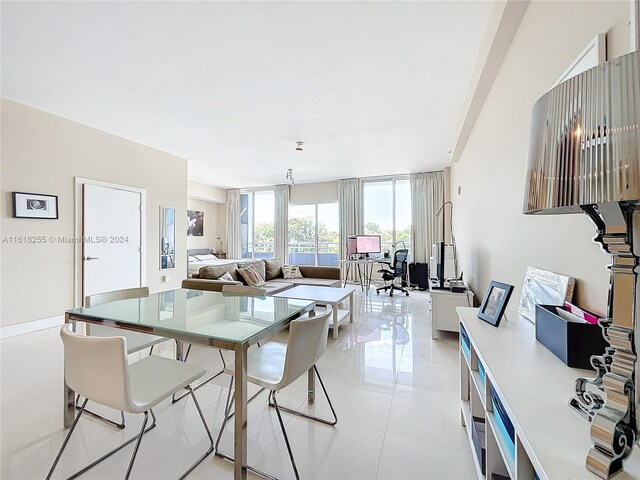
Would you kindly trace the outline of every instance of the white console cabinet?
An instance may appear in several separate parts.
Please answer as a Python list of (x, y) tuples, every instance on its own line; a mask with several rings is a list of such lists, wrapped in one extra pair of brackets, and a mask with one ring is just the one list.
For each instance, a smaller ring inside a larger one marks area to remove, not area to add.
[[(509, 312), (497, 328), (477, 318), (477, 308), (457, 308), (460, 322), (469, 340), (469, 347), (463, 346), (464, 334), (460, 333), (460, 404), (462, 424), (466, 426), (479, 480), (490, 480), (495, 473), (513, 480), (561, 480), (565, 479), (598, 480), (597, 476), (588, 471), (585, 466), (587, 452), (592, 443), (590, 439), (590, 423), (571, 409), (567, 403), (574, 392), (575, 379), (582, 376), (593, 377), (596, 373), (568, 367), (535, 338), (535, 325), (515, 312)], [(634, 446), (634, 451), (624, 464), (624, 470), (615, 476), (615, 480), (640, 480), (640, 450)], [(476, 455), (472, 431), (473, 416), (485, 422), (481, 434), (485, 444), (485, 474)], [(500, 417), (499, 408), (513, 426), (514, 441), (511, 443)], [(499, 403), (494, 406), (491, 391)]]
[(457, 332), (459, 331), (459, 320), (456, 311), (456, 307), (473, 306), (474, 296), (470, 289), (462, 293), (455, 293), (448, 290), (439, 290), (430, 288), (430, 310), (432, 334), (433, 339), (438, 339), (438, 330)]

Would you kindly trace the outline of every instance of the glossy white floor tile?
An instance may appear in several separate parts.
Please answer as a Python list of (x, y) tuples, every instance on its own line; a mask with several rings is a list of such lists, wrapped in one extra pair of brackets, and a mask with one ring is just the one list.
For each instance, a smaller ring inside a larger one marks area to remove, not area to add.
[[(354, 307), (354, 323), (341, 327), (339, 340), (329, 339), (328, 350), (317, 365), (338, 416), (338, 425), (332, 427), (288, 414), (283, 415), (301, 478), (336, 479), (473, 479), (475, 475), (469, 444), (460, 421), (458, 395), (458, 361), (457, 334), (443, 334), (438, 341), (431, 339), (426, 292), (411, 292), (411, 296), (362, 295), (358, 290)], [(0, 475), (2, 479), (41, 479), (45, 477), (65, 434), (62, 424), (62, 346), (57, 328), (0, 341), (1, 358)], [(145, 434), (132, 475), (132, 479), (174, 479), (208, 448), (208, 440), (193, 403), (188, 398), (174, 404), (167, 400), (154, 409), (158, 419), (157, 427)], [(264, 391), (250, 404), (248, 417), (249, 461), (257, 467), (283, 478), (294, 478), (275, 412), (267, 403), (267, 395)], [(88, 418), (82, 419), (53, 478), (64, 478), (138, 431), (142, 417), (127, 415), (127, 427), (120, 432)], [(196, 392), (213, 435), (217, 436), (222, 421), (229, 380), (228, 375), (222, 375)], [(318, 384), (315, 404), (307, 404), (306, 376), (278, 394), (279, 404), (329, 418), (330, 410)], [(114, 479), (123, 477), (132, 449), (132, 445), (80, 477), (90, 479)], [(221, 479), (233, 477), (232, 464), (211, 455), (188, 477), (196, 479)], [(217, 352), (206, 348), (193, 348), (188, 361), (205, 366), (212, 373), (222, 370), (223, 365)], [(221, 450), (231, 453), (234, 424), (230, 421), (222, 439)], [(173, 343), (167, 342), (153, 352), (159, 355), (173, 356)], [(94, 404), (95, 409), (117, 418), (118, 413)], [(231, 362), (233, 356), (225, 354), (226, 361)]]

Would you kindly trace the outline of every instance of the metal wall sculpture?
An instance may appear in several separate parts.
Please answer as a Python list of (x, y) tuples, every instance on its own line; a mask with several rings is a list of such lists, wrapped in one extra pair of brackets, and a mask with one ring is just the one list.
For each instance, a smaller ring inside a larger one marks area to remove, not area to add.
[(608, 478), (623, 468), (623, 463), (639, 440), (640, 376), (640, 297), (639, 293), (640, 213), (640, 53), (636, 51), (593, 68), (560, 84), (538, 100), (533, 109), (529, 156), (523, 209), (525, 214), (541, 214), (586, 213), (596, 225), (597, 236), (593, 239), (611, 256), (607, 318), (600, 322), (609, 345), (603, 355), (591, 358), (598, 375), (594, 379), (580, 378), (576, 380), (576, 395), (569, 401), (572, 407), (591, 421), (591, 437), (593, 444), (587, 455), (586, 468), (602, 478)]

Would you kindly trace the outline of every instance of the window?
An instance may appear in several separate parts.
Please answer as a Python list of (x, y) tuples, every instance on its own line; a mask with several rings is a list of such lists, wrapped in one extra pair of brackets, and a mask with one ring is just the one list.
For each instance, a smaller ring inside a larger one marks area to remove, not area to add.
[(289, 264), (304, 265), (336, 266), (339, 254), (339, 212), (337, 203), (289, 205), (289, 217), (288, 221), (289, 239)]
[(243, 193), (241, 195), (241, 224), (242, 246), (242, 258), (272, 258), (274, 255), (274, 227), (275, 195), (273, 190), (260, 190)]
[[(409, 178), (365, 182), (363, 188), (363, 199), (364, 233), (372, 235), (381, 235), (382, 251), (393, 252), (393, 245), (403, 241), (405, 246), (411, 251), (411, 192)], [(404, 248), (401, 243), (398, 248)]]

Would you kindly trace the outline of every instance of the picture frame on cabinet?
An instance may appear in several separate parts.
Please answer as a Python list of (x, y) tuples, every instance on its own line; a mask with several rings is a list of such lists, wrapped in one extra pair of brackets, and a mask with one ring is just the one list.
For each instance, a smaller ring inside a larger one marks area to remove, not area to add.
[(514, 287), (511, 285), (495, 281), (491, 281), (478, 312), (478, 317), (496, 327), (498, 327), (503, 315), (511, 295)]

